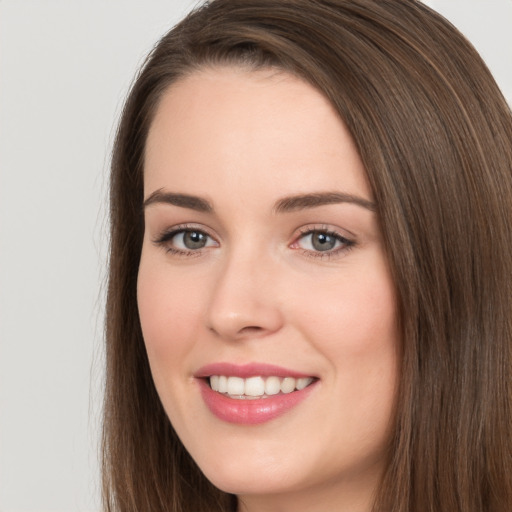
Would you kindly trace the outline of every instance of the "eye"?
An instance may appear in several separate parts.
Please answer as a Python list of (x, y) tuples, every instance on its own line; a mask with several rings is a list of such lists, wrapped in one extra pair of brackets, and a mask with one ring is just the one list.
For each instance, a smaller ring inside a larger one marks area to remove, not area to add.
[(217, 242), (207, 233), (199, 229), (178, 227), (164, 233), (153, 242), (157, 245), (162, 246), (169, 252), (182, 255), (197, 254), (204, 248), (218, 246)]
[(176, 248), (184, 250), (197, 250), (203, 248), (207, 246), (210, 238), (208, 235), (203, 232), (195, 230), (188, 231), (184, 231), (177, 233), (172, 237), (171, 241)]
[(302, 244), (305, 248), (309, 250), (324, 251), (328, 251), (332, 250), (336, 247), (339, 246), (340, 242), (336, 237), (330, 234), (323, 232), (315, 231), (301, 238)]
[(328, 256), (336, 254), (341, 251), (345, 251), (352, 247), (355, 243), (354, 241), (350, 240), (338, 233), (323, 229), (309, 229), (301, 234), (292, 245), (291, 247), (301, 249), (313, 256)]

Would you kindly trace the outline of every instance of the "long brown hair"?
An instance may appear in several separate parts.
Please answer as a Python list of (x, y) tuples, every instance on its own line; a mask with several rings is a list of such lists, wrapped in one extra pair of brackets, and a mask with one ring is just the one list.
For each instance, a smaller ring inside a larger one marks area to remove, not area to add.
[(376, 495), (375, 512), (510, 512), (512, 502), (512, 113), (477, 51), (444, 19), (416, 0), (213, 0), (192, 12), (157, 44), (137, 77), (123, 111), (113, 154), (111, 181), (111, 244), (106, 333), (107, 367), (103, 446), (104, 509), (112, 512), (227, 511), (236, 509), (236, 498), (214, 488), (201, 473), (172, 430), (153, 385), (139, 323), (136, 298), (136, 282), (144, 228), (142, 213), (144, 152), (147, 133), (161, 95), (170, 84), (199, 68), (224, 64), (255, 68), (275, 65), (311, 83), (329, 99), (352, 134), (369, 176), (398, 297), (402, 339), (402, 359), (394, 432), (390, 442), (387, 469)]

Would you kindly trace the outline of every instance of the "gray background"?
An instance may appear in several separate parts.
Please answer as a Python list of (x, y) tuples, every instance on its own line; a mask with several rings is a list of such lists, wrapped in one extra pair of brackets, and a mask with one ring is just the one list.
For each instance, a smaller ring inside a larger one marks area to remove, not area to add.
[[(102, 341), (107, 218), (105, 211), (108, 161), (117, 117), (134, 72), (156, 40), (196, 2), (192, 0), (83, 0), (0, 0), (0, 512), (91, 512), (99, 510), (99, 485), (97, 456), (102, 377)], [(512, 0), (434, 0), (427, 2), (449, 18), (470, 38), (487, 62), (509, 100), (512, 101)]]

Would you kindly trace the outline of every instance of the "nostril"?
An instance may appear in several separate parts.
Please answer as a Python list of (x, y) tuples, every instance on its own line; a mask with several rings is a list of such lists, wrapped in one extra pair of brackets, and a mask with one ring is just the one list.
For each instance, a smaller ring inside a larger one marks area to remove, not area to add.
[[(265, 332), (265, 328), (258, 326), (246, 326), (232, 332), (229, 336), (234, 339), (250, 338), (252, 336), (258, 337)], [(215, 334), (222, 336), (226, 334), (221, 331), (217, 331), (213, 326), (208, 329)]]
[(258, 326), (247, 326), (241, 329), (240, 329), (239, 333), (247, 333), (247, 334), (259, 332), (263, 330), (263, 328)]

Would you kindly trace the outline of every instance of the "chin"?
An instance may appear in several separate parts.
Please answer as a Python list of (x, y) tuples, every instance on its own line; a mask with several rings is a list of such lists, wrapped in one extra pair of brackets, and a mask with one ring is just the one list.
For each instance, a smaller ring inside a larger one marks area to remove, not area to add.
[(286, 492), (304, 486), (304, 476), (297, 473), (297, 469), (278, 462), (273, 456), (251, 456), (247, 457), (243, 456), (223, 457), (215, 461), (209, 460), (201, 460), (197, 461), (200, 468), (208, 480), (219, 489), (225, 492), (238, 495), (253, 494), (270, 494)]
[(302, 487), (300, 484), (294, 485), (292, 481), (282, 475), (277, 474), (273, 477), (265, 473), (263, 468), (258, 476), (250, 473), (243, 474), (226, 471), (221, 474), (217, 473), (211, 475), (205, 472), (205, 476), (211, 481), (211, 483), (224, 492), (240, 496), (247, 495), (258, 495), (281, 494), (291, 492)]

